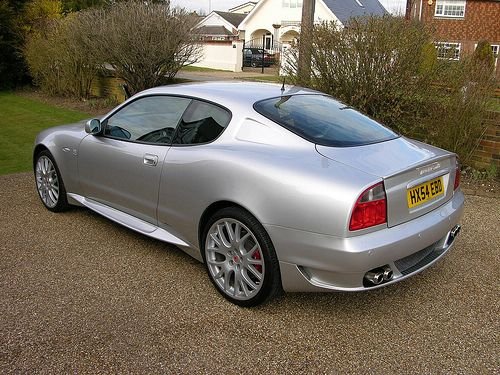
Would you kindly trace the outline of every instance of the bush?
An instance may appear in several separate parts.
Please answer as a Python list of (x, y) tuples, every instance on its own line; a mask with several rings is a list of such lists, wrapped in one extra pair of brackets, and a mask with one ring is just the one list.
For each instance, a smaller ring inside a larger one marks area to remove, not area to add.
[(201, 52), (201, 47), (196, 41), (196, 35), (191, 31), (196, 22), (194, 18), (183, 10), (177, 9), (171, 10), (164, 4), (148, 3), (131, 1), (116, 4), (108, 8), (96, 9), (81, 15), (93, 21), (92, 32), (93, 52), (100, 61), (112, 67), (116, 76), (124, 80), (132, 93), (163, 84), (167, 79), (172, 79), (181, 67), (191, 64), (199, 60)]
[(485, 131), (486, 127), (485, 121), (495, 85), (490, 66), (486, 64), (479, 63), (474, 58), (464, 57), (458, 62), (442, 62), (436, 74), (437, 82), (441, 85), (434, 85), (427, 112), (422, 124), (422, 128), (425, 135), (420, 134), (420, 138), (438, 146), (457, 153), (460, 157), (463, 163), (467, 164)]
[(41, 89), (49, 94), (67, 96), (78, 98), (89, 98), (91, 91), (91, 85), (100, 67), (99, 61), (95, 58), (92, 52), (91, 37), (90, 33), (92, 26), (91, 19), (74, 14), (60, 20), (54, 20), (49, 26), (45, 26), (44, 32), (33, 33), (28, 39), (24, 51), (26, 60), (35, 83), (39, 85)]
[[(467, 161), (483, 130), (482, 120), (493, 88), (491, 75), (485, 67), (490, 65), (477, 63), (477, 59), (465, 59), (458, 61), (439, 60), (429, 32), (421, 23), (393, 17), (368, 17), (352, 19), (344, 29), (333, 23), (324, 23), (316, 26), (312, 35), (313, 42), (311, 87), (327, 93), (358, 109), (402, 134), (423, 140), (458, 153), (463, 161)], [(305, 80), (297, 76), (298, 48), (293, 48), (284, 69), (296, 83)]]

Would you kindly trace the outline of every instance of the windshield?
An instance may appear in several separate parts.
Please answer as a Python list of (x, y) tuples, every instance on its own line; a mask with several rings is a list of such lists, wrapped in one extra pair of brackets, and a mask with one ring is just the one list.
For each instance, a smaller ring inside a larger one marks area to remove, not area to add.
[(254, 104), (254, 109), (261, 114), (302, 137), (316, 144), (327, 146), (343, 147), (358, 146), (390, 140), (399, 137), (396, 133), (350, 107), (326, 95), (316, 95), (306, 94), (304, 95), (292, 95), (263, 100)]

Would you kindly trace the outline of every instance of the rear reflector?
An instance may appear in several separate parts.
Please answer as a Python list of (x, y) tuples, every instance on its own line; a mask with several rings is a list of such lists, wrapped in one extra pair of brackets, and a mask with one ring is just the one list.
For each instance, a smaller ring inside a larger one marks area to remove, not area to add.
[(382, 182), (369, 188), (362, 193), (358, 199), (353, 209), (350, 221), (349, 228), (350, 231), (358, 230), (381, 224), (387, 222), (387, 207), (385, 190)]
[(458, 162), (457, 163), (456, 171), (455, 175), (454, 186), (454, 190), (455, 190), (460, 186), (461, 174), (460, 166)]

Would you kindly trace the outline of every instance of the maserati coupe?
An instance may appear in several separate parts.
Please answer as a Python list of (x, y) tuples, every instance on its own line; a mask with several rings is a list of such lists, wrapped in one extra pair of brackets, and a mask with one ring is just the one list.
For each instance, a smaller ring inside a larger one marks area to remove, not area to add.
[(389, 285), (412, 276), (433, 264), (451, 248), (459, 232), (464, 200), (460, 187), (460, 169), (456, 154), (401, 136), (352, 108), (321, 92), (275, 84), (232, 82), (206, 82), (153, 88), (135, 95), (101, 118), (44, 130), (36, 137), (33, 163), (37, 191), (46, 208), (54, 212), (64, 211), (72, 205), (84, 206), (137, 232), (175, 245), (204, 264), (211, 282), (226, 299), (241, 306), (255, 306), (285, 291), (365, 291)]

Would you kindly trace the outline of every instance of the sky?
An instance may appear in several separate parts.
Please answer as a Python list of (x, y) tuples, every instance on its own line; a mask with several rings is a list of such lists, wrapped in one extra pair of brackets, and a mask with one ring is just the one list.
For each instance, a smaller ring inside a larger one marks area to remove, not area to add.
[[(211, 6), (211, 10), (216, 10), (227, 11), (228, 9), (240, 4), (244, 3), (248, 0), (171, 0), (171, 4), (182, 7), (192, 10), (197, 11), (202, 10), (207, 14), (209, 10), (209, 6)], [(406, 0), (378, 0), (391, 12), (404, 12)]]

